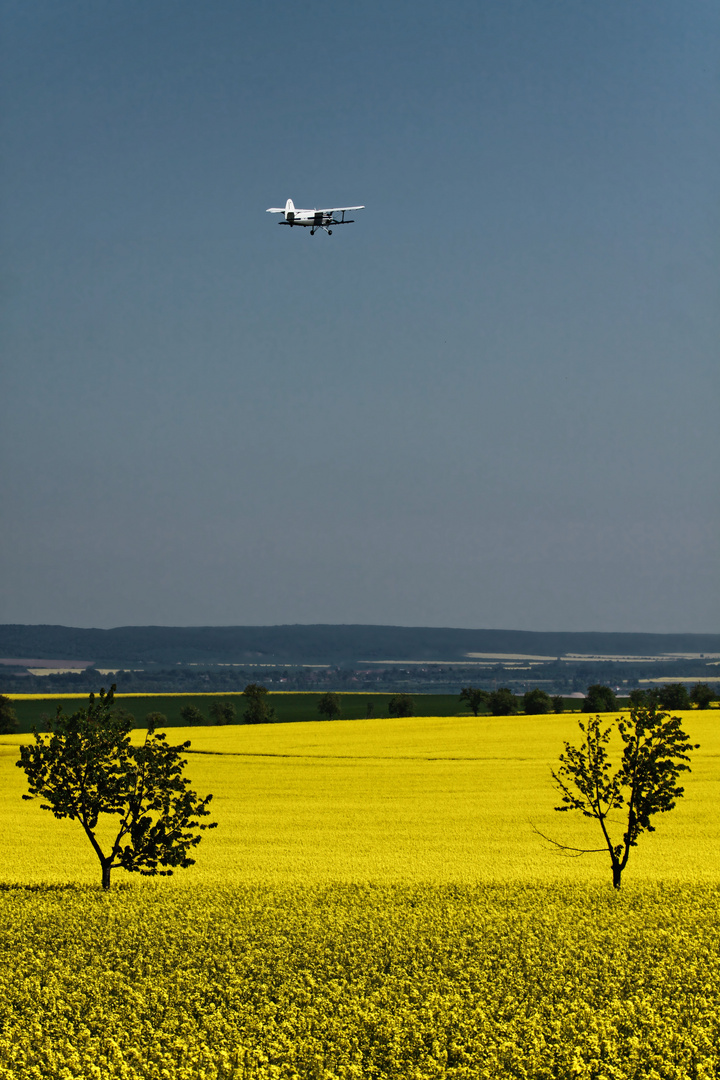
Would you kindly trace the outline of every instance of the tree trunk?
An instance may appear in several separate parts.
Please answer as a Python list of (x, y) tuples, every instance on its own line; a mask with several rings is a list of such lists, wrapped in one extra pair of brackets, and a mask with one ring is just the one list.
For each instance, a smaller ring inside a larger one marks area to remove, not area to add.
[(110, 890), (110, 884), (111, 864), (103, 862), (102, 867), (102, 886), (103, 890)]
[(621, 886), (621, 881), (622, 869), (619, 862), (615, 859), (612, 860), (613, 881), (613, 885), (616, 890), (619, 890)]

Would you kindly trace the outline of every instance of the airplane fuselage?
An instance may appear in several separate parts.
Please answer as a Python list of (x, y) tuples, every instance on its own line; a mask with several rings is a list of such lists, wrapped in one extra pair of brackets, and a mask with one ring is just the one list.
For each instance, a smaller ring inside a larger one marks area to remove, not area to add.
[(307, 210), (297, 209), (299, 210), (286, 211), (285, 215), (286, 223), (292, 226), (296, 225), (307, 227), (322, 227), (333, 222), (333, 215), (322, 211), (305, 209)]

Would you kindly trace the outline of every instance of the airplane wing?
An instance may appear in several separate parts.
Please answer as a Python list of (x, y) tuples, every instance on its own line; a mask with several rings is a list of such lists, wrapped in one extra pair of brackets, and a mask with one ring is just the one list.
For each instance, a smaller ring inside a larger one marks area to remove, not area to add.
[(322, 208), (319, 212), (332, 214), (340, 212), (353, 211), (365, 208), (364, 206), (352, 206), (348, 207)]

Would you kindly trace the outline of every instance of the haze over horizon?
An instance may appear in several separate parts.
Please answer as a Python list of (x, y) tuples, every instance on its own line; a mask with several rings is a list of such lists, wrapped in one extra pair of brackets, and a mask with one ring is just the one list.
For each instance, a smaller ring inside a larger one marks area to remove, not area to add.
[[(0, 623), (78, 626), (262, 626), (321, 623), (564, 631), (710, 633), (719, 631), (720, 530), (717, 345), (720, 340), (720, 88), (720, 10), (708, 0), (594, 4), (503, 0), (348, 5), (169, 0), (54, 4), (3, 4), (0, 85), (6, 165), (0, 178), (3, 372), (0, 381), (3, 518)], [(298, 206), (366, 205), (354, 224), (327, 235), (279, 227), (265, 209), (291, 197)]]

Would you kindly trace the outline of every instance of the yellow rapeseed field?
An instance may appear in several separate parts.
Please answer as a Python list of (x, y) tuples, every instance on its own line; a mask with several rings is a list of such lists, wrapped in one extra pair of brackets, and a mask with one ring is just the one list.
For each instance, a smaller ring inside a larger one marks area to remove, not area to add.
[(102, 893), (82, 888), (0, 891), (0, 1076), (1, 1080), (144, 1078), (155, 1080), (436, 1080), (684, 1080), (717, 1078), (720, 1043), (718, 904), (715, 890), (705, 886), (644, 887), (616, 895), (609, 889), (515, 884), (462, 886), (357, 885), (167, 889), (162, 886)]
[(25, 777), (14, 765), (23, 736), (0, 736), (0, 1080), (316, 1080), (687, 1080), (720, 1078), (719, 814), (720, 738), (718, 713), (692, 711), (683, 715), (685, 729), (700, 746), (684, 779), (685, 796), (633, 853), (619, 894), (611, 886), (607, 855), (565, 859), (536, 835), (532, 825), (565, 841), (598, 844), (591, 823), (558, 814), (549, 772), (566, 738), (575, 739), (578, 717), (457, 718), (359, 721), (170, 730), (170, 741), (193, 740), (187, 768), (197, 791), (215, 793), (212, 809), (219, 824), (196, 849), (197, 865), (168, 879), (137, 879), (116, 870), (110, 893), (99, 890), (99, 867), (80, 828), (21, 800)]
[[(169, 729), (170, 742), (192, 741), (187, 770), (198, 793), (213, 792), (212, 812), (220, 827), (205, 835), (197, 851), (197, 865), (171, 879), (173, 888), (214, 881), (222, 883), (427, 882), (466, 882), (510, 880), (605, 882), (608, 877), (607, 857), (595, 854), (568, 860), (537, 836), (532, 826), (565, 842), (599, 846), (592, 822), (552, 811), (558, 800), (549, 775), (566, 738), (575, 739), (577, 716), (427, 718)], [(632, 856), (625, 878), (630, 881), (720, 881), (720, 816), (717, 811), (720, 774), (720, 717), (716, 711), (691, 711), (684, 715), (685, 727), (702, 748), (693, 755), (692, 772), (683, 777), (686, 794), (673, 812), (657, 819), (657, 833), (645, 836)], [(23, 804), (24, 774), (14, 766), (18, 744), (31, 736), (0, 736), (1, 801), (0, 862), (6, 882), (96, 883), (98, 863), (78, 823), (57, 821), (36, 802)], [(115, 870), (117, 882), (127, 875)]]

